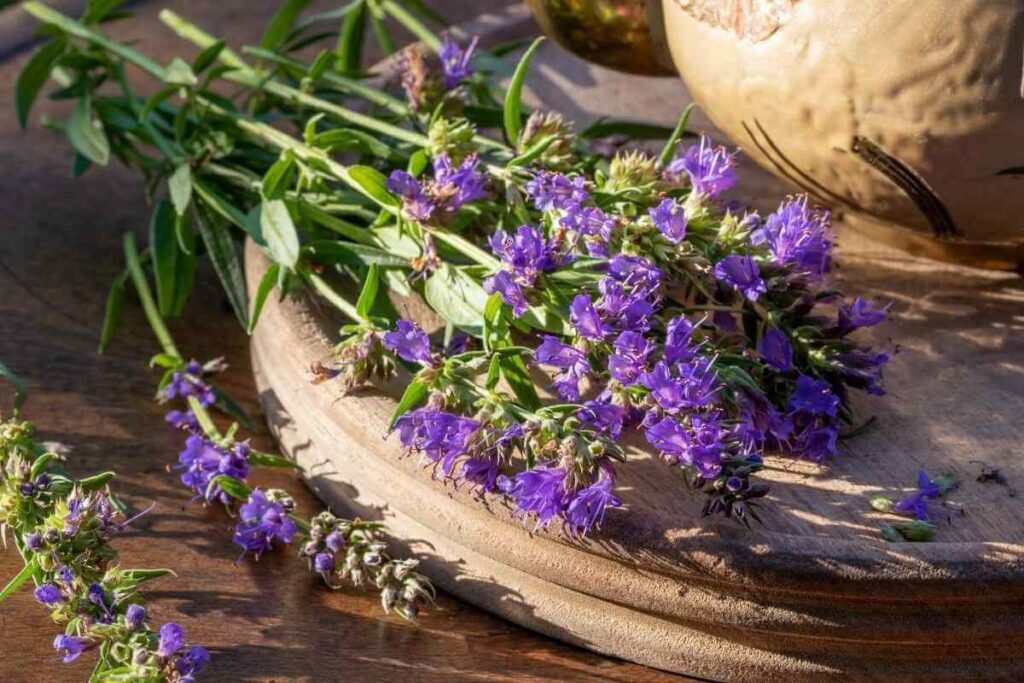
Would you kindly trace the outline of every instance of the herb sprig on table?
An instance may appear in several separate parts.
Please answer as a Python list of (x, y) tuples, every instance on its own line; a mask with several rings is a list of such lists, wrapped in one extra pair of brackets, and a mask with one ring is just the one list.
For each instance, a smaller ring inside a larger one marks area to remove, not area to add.
[[(721, 513), (747, 521), (768, 487), (755, 478), (767, 449), (822, 461), (837, 454), (841, 430), (855, 420), (848, 402), (850, 388), (880, 394), (881, 371), (891, 353), (862, 346), (850, 334), (885, 320), (888, 307), (862, 300), (848, 301), (828, 284), (832, 239), (828, 215), (802, 197), (788, 198), (769, 216), (760, 216), (722, 198), (737, 182), (734, 154), (703, 139), (681, 148), (688, 111), (656, 155), (624, 147), (609, 157), (595, 138), (619, 132), (650, 133), (642, 126), (601, 122), (578, 133), (555, 112), (526, 112), (521, 92), (539, 41), (528, 47), (503, 90), (494, 78), (504, 68), (494, 54), (433, 34), (411, 5), (368, 0), (347, 6), (337, 46), (304, 63), (292, 53), (309, 25), (295, 21), (304, 3), (284, 2), (259, 46), (238, 52), (167, 10), (162, 21), (201, 50), (191, 63), (177, 57), (166, 66), (104, 36), (94, 21), (74, 21), (34, 1), (25, 4), (54, 38), (31, 60), (20, 90), (23, 113), (49, 74), (62, 86), (56, 96), (77, 99), (77, 109), (63, 126), (77, 153), (77, 171), (116, 157), (145, 174), (156, 202), (146, 259), (156, 286), (159, 317), (176, 317), (188, 298), (196, 254), (208, 253), (241, 324), (251, 332), (268, 295), (308, 290), (351, 319), (334, 353), (316, 372), (355, 389), (404, 365), (416, 372), (391, 421), (404, 448), (431, 463), (439, 475), (506, 498), (520, 516), (579, 535), (594, 530), (621, 501), (614, 491), (617, 472), (631, 460), (620, 441), (627, 431), (639, 431), (660, 456), (705, 496), (704, 514)], [(355, 7), (400, 21), (423, 41), (400, 55), (395, 88), (362, 78), (351, 51), (363, 38)], [(274, 263), (248, 301), (234, 239), (252, 238)], [(421, 298), (445, 323), (440, 345), (413, 321), (403, 320), (389, 295)], [(130, 65), (156, 80), (159, 90), (146, 98), (130, 87), (124, 73)], [(124, 295), (123, 277), (113, 288), (102, 344), (109, 344)], [(357, 298), (345, 294), (345, 280), (363, 283)]]
[(112, 537), (128, 528), (137, 517), (127, 518), (128, 508), (108, 487), (115, 473), (105, 472), (75, 480), (61, 465), (66, 459), (62, 446), (37, 441), (35, 424), (24, 419), (21, 411), (26, 395), (23, 383), (2, 364), (0, 374), (16, 387), (13, 411), (0, 422), (0, 537), (6, 547), (9, 532), (25, 567), (0, 590), (0, 603), (29, 581), (33, 582), (35, 600), (50, 610), (53, 621), (64, 628), (54, 639), (53, 646), (64, 663), (70, 663), (91, 650), (99, 653), (91, 681), (138, 681), (188, 683), (211, 660), (208, 652), (200, 646), (187, 646), (182, 626), (170, 621), (154, 631), (139, 588), (145, 582), (172, 574), (168, 569), (122, 569), (118, 553), (109, 543)]

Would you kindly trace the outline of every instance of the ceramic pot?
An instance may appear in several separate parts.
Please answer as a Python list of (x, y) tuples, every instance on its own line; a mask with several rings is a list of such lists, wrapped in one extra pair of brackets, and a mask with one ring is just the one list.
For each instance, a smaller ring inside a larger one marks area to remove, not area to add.
[[(1024, 2), (1017, 0), (663, 0), (602, 0), (600, 4), (644, 9), (651, 41), (634, 49), (659, 64), (663, 41), (689, 90), (714, 123), (754, 159), (801, 190), (844, 212), (850, 226), (918, 254), (984, 267), (1014, 269), (1024, 264), (1024, 133)], [(547, 27), (561, 16), (549, 8), (570, 0), (529, 0)], [(584, 56), (603, 53), (592, 43)], [(554, 28), (563, 45), (575, 46)]]

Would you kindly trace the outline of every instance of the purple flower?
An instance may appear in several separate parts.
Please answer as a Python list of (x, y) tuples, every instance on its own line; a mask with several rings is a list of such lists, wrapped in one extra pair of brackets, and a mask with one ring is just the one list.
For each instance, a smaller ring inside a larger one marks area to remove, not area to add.
[(665, 362), (672, 364), (691, 359), (696, 349), (690, 345), (690, 341), (695, 330), (693, 324), (683, 316), (678, 316), (670, 321), (666, 327), (665, 345), (663, 354)]
[(35, 552), (41, 550), (44, 544), (43, 536), (38, 532), (33, 532), (25, 537), (25, 544), (27, 548)]
[(336, 530), (329, 533), (325, 539), (325, 545), (331, 552), (336, 553), (346, 546), (346, 542), (344, 536), (340, 531)]
[(762, 450), (766, 445), (781, 447), (788, 439), (793, 430), (793, 423), (776, 409), (774, 405), (762, 394), (752, 396), (745, 392), (741, 403), (740, 422), (735, 426), (734, 430), (744, 448), (748, 451)]
[(335, 570), (335, 560), (333, 554), (322, 552), (316, 555), (313, 562), (315, 571), (319, 573), (329, 573)]
[(592, 400), (584, 403), (582, 408), (576, 413), (579, 420), (599, 432), (603, 433), (613, 439), (618, 439), (621, 434), (627, 411), (621, 406), (600, 400)]
[(932, 480), (922, 468), (918, 473), (918, 490), (905, 497), (896, 503), (893, 508), (898, 513), (913, 513), (919, 521), (929, 521), (930, 519), (927, 500), (936, 499), (942, 495), (943, 490), (939, 483)]
[(488, 458), (472, 458), (468, 459), (463, 463), (461, 475), (463, 479), (481, 488), (486, 491), (491, 491), (495, 489), (497, 480), (499, 475), (499, 461), (497, 457), (492, 457)]
[(464, 204), (486, 197), (487, 193), (485, 188), (486, 180), (479, 170), (479, 158), (474, 154), (467, 156), (456, 169), (447, 154), (440, 154), (433, 162), (435, 180), (430, 189), (432, 195), (442, 202), (446, 211), (455, 212)]
[(169, 411), (166, 415), (165, 420), (175, 428), (178, 429), (191, 432), (198, 431), (199, 427), (198, 419), (190, 408), (184, 411), (174, 410)]
[(97, 583), (93, 583), (89, 585), (87, 592), (88, 601), (100, 607), (106, 618), (105, 624), (112, 620), (112, 616), (110, 608), (107, 603), (107, 597), (105, 592), (101, 585)]
[(173, 667), (179, 675), (178, 680), (182, 683), (194, 683), (194, 674), (201, 671), (210, 661), (210, 656), (208, 651), (204, 648), (200, 646), (192, 646), (187, 650), (175, 659)]
[(766, 293), (767, 287), (760, 275), (760, 270), (757, 264), (751, 257), (731, 254), (719, 261), (714, 270), (715, 278), (726, 283), (739, 290), (751, 301), (756, 301), (760, 295)]
[(628, 330), (621, 333), (614, 342), (614, 352), (608, 356), (608, 367), (611, 377), (627, 385), (632, 385), (638, 382), (641, 376), (645, 372), (648, 355), (653, 351), (654, 345), (641, 334)]
[(802, 412), (810, 415), (836, 417), (840, 404), (839, 398), (833, 393), (831, 385), (825, 381), (815, 379), (806, 375), (800, 375), (797, 380), (796, 387), (789, 401), (789, 410), (796, 412)]
[(513, 314), (517, 318), (523, 315), (529, 307), (529, 303), (526, 298), (522, 288), (518, 283), (512, 273), (506, 270), (501, 270), (483, 281), (483, 288), (489, 294), (500, 293), (504, 302), (512, 308)]
[(669, 197), (660, 202), (658, 206), (649, 210), (649, 214), (654, 224), (667, 239), (674, 244), (678, 244), (685, 238), (688, 222), (682, 205)]
[(850, 387), (859, 388), (873, 395), (884, 395), (884, 391), (880, 386), (883, 374), (883, 367), (892, 357), (890, 353), (883, 352), (875, 353), (868, 353), (857, 351), (837, 354), (834, 359), (844, 380)]
[(446, 88), (453, 89), (474, 74), (475, 70), (471, 63), (479, 41), (478, 37), (474, 36), (468, 47), (464, 49), (445, 34), (439, 54)]
[(157, 655), (164, 658), (170, 657), (180, 649), (184, 644), (184, 629), (177, 623), (170, 622), (165, 624), (160, 628)]
[(217, 487), (212, 491), (208, 490), (211, 482), (215, 476), (222, 474), (242, 481), (248, 476), (250, 468), (248, 458), (249, 446), (244, 443), (235, 444), (230, 450), (221, 447), (200, 434), (191, 434), (186, 441), (185, 448), (179, 455), (179, 464), (185, 468), (185, 472), (181, 475), (181, 481), (198, 495), (209, 500), (218, 498), (228, 503), (229, 497)]
[(177, 397), (186, 398), (192, 397), (197, 399), (202, 406), (208, 407), (214, 404), (217, 396), (212, 388), (202, 381), (203, 368), (197, 361), (193, 360), (186, 365), (184, 370), (174, 372), (170, 381), (165, 390), (165, 399), (173, 399)]
[(535, 207), (540, 211), (556, 210), (567, 211), (572, 211), (588, 200), (590, 195), (585, 188), (585, 182), (583, 176), (576, 176), (572, 178), (560, 173), (549, 171), (540, 171), (526, 186), (527, 192), (532, 196)]
[(452, 475), (455, 462), (469, 451), (470, 438), (481, 428), (480, 422), (469, 418), (430, 408), (421, 408), (405, 414), (400, 417), (395, 426), (399, 433), (400, 441), (407, 452), (416, 452), (424, 454), (431, 462), (440, 463), (443, 472), (448, 475)]
[(513, 237), (503, 230), (496, 231), (489, 239), (490, 246), (503, 264), (503, 270), (486, 279), (482, 285), (489, 294), (500, 292), (504, 302), (513, 308), (513, 312), (516, 317), (521, 316), (529, 306), (522, 288), (533, 286), (540, 273), (555, 270), (566, 262), (567, 256), (559, 252), (555, 243), (544, 239), (543, 235), (538, 229), (531, 226), (523, 225), (518, 228)]
[(807, 457), (819, 463), (830, 457), (838, 454), (838, 429), (830, 424), (819, 427), (807, 427), (795, 437), (793, 448), (795, 452), (801, 456)]
[(637, 297), (646, 298), (657, 293), (661, 283), (662, 271), (655, 266), (653, 262), (643, 256), (630, 256), (618, 253), (609, 263), (609, 273), (611, 277), (620, 282)]
[(35, 599), (40, 603), (47, 606), (53, 606), (61, 602), (63, 598), (61, 591), (55, 584), (46, 583), (37, 587), (34, 592)]
[(291, 542), (297, 531), (297, 526), (289, 517), (282, 502), (269, 499), (263, 490), (256, 489), (250, 495), (246, 503), (239, 507), (240, 520), (236, 527), (233, 542), (243, 548), (242, 556), (252, 551), (257, 560), (264, 551), (270, 550), (275, 539), (287, 544)]
[(664, 455), (671, 457), (683, 465), (696, 468), (701, 476), (708, 477), (716, 476), (721, 468), (721, 458), (725, 448), (722, 442), (725, 435), (720, 423), (718, 413), (713, 413), (707, 416), (691, 415), (689, 428), (673, 417), (665, 417), (647, 429), (645, 435), (649, 443)]
[(563, 343), (557, 338), (551, 335), (545, 335), (542, 344), (535, 350), (535, 361), (539, 364), (555, 367), (561, 370), (552, 385), (558, 394), (564, 399), (570, 401), (579, 400), (579, 381), (590, 373), (590, 366), (585, 354), (572, 346)]
[(612, 231), (616, 224), (616, 220), (597, 207), (576, 207), (560, 220), (561, 224), (586, 236), (600, 239), (606, 245), (611, 239)]
[(602, 476), (598, 481), (577, 492), (565, 511), (565, 520), (575, 534), (586, 534), (593, 528), (599, 527), (603, 522), (608, 507), (618, 507), (622, 505), (622, 501), (612, 493), (613, 482), (610, 476)]
[(407, 361), (421, 363), (425, 365), (433, 365), (433, 359), (430, 348), (430, 342), (428, 336), (416, 323), (402, 319), (397, 322), (395, 330), (383, 334), (383, 342), (385, 347)]
[(408, 172), (401, 170), (393, 170), (386, 182), (387, 189), (402, 200), (402, 214), (408, 220), (423, 222), (428, 221), (437, 209), (437, 203), (424, 189), (418, 180)]
[(886, 320), (892, 302), (882, 305), (867, 301), (861, 297), (857, 297), (852, 304), (843, 303), (839, 308), (837, 326), (839, 335), (846, 335), (858, 329), (878, 325)]
[(690, 409), (708, 406), (716, 401), (717, 385), (717, 374), (713, 366), (713, 359), (697, 358), (686, 364), (678, 364), (671, 368), (665, 361), (659, 361), (652, 370), (641, 377), (640, 383), (651, 391), (651, 396), (664, 411), (674, 414), (681, 409)]
[(703, 135), (698, 145), (690, 146), (682, 156), (676, 159), (666, 168), (666, 175), (671, 179), (678, 179), (684, 171), (688, 176), (695, 192), (715, 197), (736, 185), (737, 179), (735, 168), (735, 153), (731, 154), (723, 147), (713, 147), (711, 141)]
[(751, 233), (751, 241), (757, 245), (766, 244), (775, 264), (789, 266), (818, 280), (829, 270), (831, 263), (832, 239), (829, 212), (809, 210), (807, 196), (784, 201), (777, 211), (767, 217), (762, 226)]
[(504, 491), (513, 498), (518, 513), (524, 515), (532, 513), (536, 516), (538, 527), (545, 526), (565, 511), (567, 504), (567, 493), (565, 487), (566, 469), (549, 465), (540, 465), (530, 470), (517, 473), (512, 481), (506, 478), (501, 482)]
[(793, 350), (786, 334), (777, 328), (770, 328), (764, 335), (759, 346), (759, 350), (763, 358), (768, 365), (779, 372), (786, 372), (792, 368), (793, 360)]
[(75, 636), (71, 636), (64, 634), (59, 634), (54, 640), (53, 645), (54, 649), (61, 651), (62, 657), (62, 661), (66, 664), (71, 662), (78, 658), (83, 652), (93, 646), (93, 642), (86, 638)]
[(137, 630), (143, 625), (147, 613), (144, 606), (137, 604), (130, 604), (125, 613), (125, 620), (127, 625), (133, 630)]
[(597, 341), (603, 340), (612, 331), (602, 320), (589, 294), (581, 293), (574, 298), (570, 308), (571, 321), (580, 336)]

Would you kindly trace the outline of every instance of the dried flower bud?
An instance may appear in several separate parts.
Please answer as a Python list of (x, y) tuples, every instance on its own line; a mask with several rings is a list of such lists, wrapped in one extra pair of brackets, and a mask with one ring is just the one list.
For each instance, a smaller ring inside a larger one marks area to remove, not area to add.
[(521, 135), (517, 149), (517, 154), (523, 154), (541, 143), (547, 145), (540, 157), (541, 164), (552, 169), (559, 169), (566, 168), (572, 164), (575, 158), (572, 147), (572, 141), (574, 135), (571, 124), (567, 123), (560, 113), (535, 111), (529, 117)]

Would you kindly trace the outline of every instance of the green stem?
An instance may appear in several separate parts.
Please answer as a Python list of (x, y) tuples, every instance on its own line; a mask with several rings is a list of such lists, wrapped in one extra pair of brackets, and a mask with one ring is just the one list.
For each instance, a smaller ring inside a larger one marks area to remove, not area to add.
[(450, 246), (477, 263), (492, 269), (497, 269), (501, 266), (501, 262), (492, 255), (456, 234), (440, 230), (425, 228), (434, 237)]
[(367, 322), (364, 317), (360, 315), (355, 306), (348, 301), (343, 297), (323, 278), (317, 274), (311, 272), (306, 275), (306, 279), (314, 288), (317, 292), (336, 308), (356, 322)]
[(415, 35), (432, 50), (439, 52), (442, 45), (441, 39), (406, 8), (393, 0), (384, 0), (380, 4), (381, 8)]

